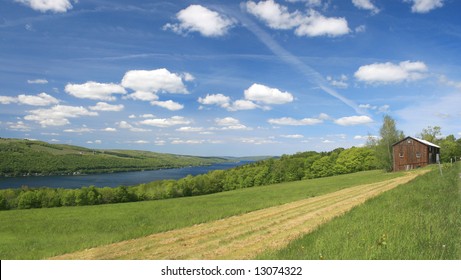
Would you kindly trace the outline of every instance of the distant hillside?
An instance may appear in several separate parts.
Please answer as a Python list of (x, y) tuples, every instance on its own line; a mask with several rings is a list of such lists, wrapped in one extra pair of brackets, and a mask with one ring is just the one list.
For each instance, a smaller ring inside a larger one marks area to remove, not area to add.
[(224, 156), (226, 157), (222, 157), (231, 161), (259, 161), (268, 159), (273, 158), (275, 159), (280, 157), (276, 156), (254, 156), (238, 157)]
[(108, 150), (90, 149), (78, 146), (58, 144), (50, 144), (45, 142), (19, 139), (10, 139), (0, 138), (0, 177), (9, 176), (57, 175), (72, 174), (106, 173), (115, 172), (143, 170), (151, 170), (167, 168), (175, 168), (189, 166), (209, 165), (210, 164), (229, 161), (228, 159), (216, 157), (201, 157), (158, 153), (146, 151), (130, 150)]

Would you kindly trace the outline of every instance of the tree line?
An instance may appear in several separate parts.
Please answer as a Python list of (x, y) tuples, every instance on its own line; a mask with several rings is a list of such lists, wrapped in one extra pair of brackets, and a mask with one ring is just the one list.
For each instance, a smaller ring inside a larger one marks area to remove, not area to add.
[(190, 176), (177, 180), (161, 180), (129, 187), (121, 186), (115, 188), (90, 186), (77, 189), (32, 188), (24, 187), (20, 189), (10, 189), (0, 191), (0, 209), (21, 209), (92, 205), (152, 200), (201, 195), (244, 188), (330, 176), (374, 169), (378, 168), (378, 162), (373, 150), (368, 147), (353, 147), (348, 149), (339, 148), (329, 152), (305, 152), (292, 155), (284, 155), (277, 159), (273, 158), (249, 164), (226, 170), (216, 170), (205, 174), (194, 176)]

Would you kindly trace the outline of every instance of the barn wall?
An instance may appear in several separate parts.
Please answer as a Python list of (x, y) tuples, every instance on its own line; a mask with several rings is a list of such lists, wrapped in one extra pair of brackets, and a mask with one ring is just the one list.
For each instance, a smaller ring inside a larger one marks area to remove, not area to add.
[(434, 155), (430, 157), (429, 150), (428, 146), (420, 142), (410, 138), (408, 138), (398, 143), (393, 146), (394, 171), (407, 170), (423, 167), (431, 163), (431, 159)]

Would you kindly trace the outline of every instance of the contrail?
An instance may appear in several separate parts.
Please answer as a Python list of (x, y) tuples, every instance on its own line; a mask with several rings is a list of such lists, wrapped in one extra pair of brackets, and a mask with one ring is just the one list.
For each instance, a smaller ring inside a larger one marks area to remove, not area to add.
[(275, 41), (269, 34), (262, 29), (244, 14), (241, 12), (226, 10), (235, 17), (265, 45), (269, 49), (278, 57), (290, 65), (296, 68), (313, 84), (317, 85), (322, 91), (339, 100), (354, 110), (357, 114), (366, 114), (366, 112), (360, 108), (355, 102), (343, 96), (335, 90), (327, 85), (328, 84), (321, 74), (309, 66), (302, 62), (299, 58), (292, 54)]

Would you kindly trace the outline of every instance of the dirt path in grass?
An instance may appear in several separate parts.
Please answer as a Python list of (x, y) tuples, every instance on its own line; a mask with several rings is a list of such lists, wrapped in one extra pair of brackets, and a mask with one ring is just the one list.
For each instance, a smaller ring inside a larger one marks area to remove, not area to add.
[(215, 221), (125, 241), (59, 256), (54, 259), (251, 259), (266, 249), (275, 249), (284, 247), (292, 240), (302, 235), (312, 231), (320, 225), (346, 212), (369, 199), (409, 181), (427, 171), (410, 172), (402, 177), (382, 182), (356, 186), (320, 196), (289, 203)]

